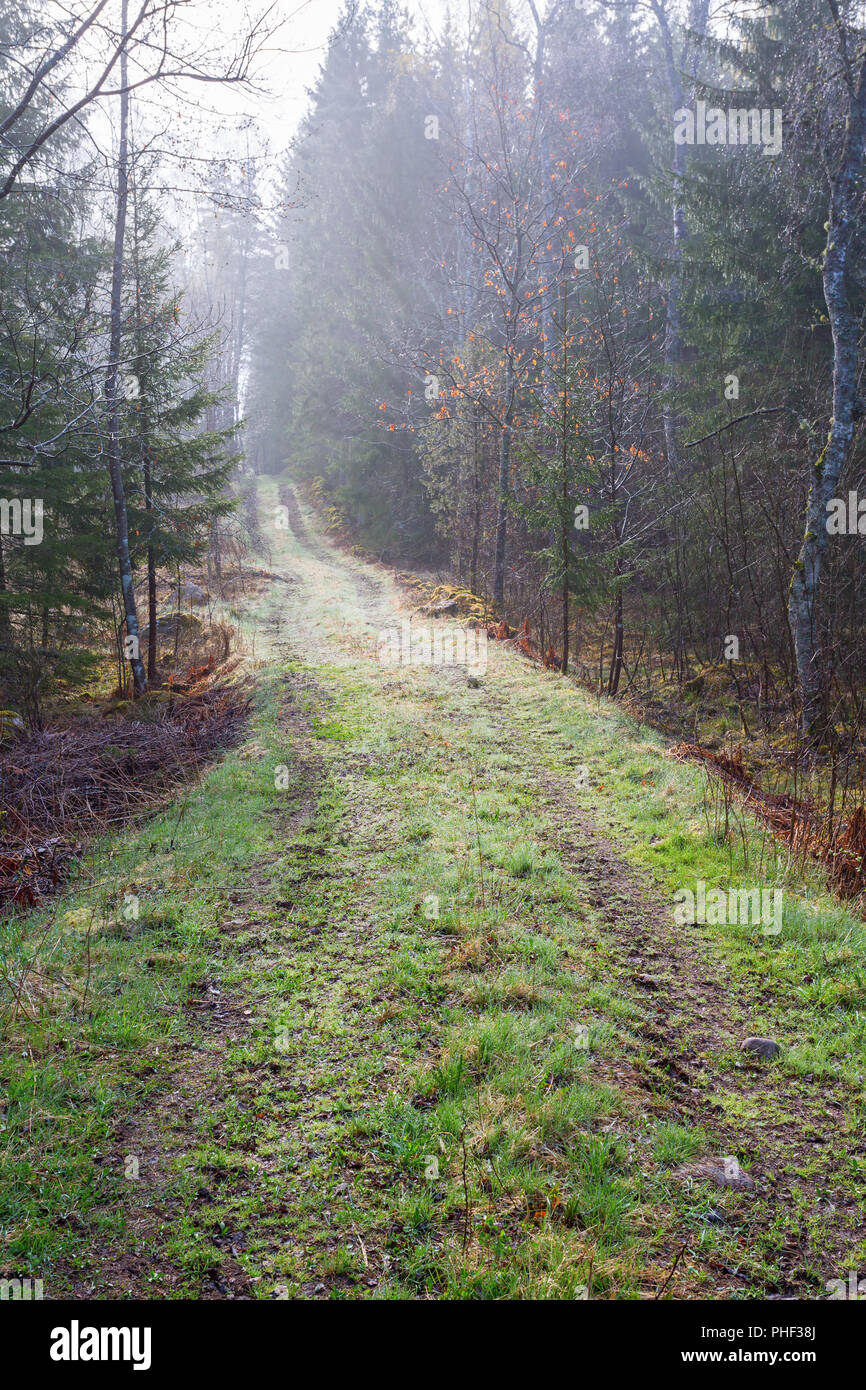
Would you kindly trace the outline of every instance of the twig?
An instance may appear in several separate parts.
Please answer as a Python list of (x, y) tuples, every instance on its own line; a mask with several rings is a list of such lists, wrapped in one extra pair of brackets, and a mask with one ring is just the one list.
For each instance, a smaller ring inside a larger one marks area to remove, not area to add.
[(680, 1259), (688, 1248), (688, 1244), (684, 1244), (677, 1253), (670, 1271), (664, 1282), (654, 1296), (654, 1301), (659, 1299), (672, 1279)]
[(475, 783), (474, 765), (470, 764), (470, 772), (473, 807), (473, 812), (476, 830), (476, 838), (478, 853), (482, 907), (486, 912), (486, 904), (483, 867), (483, 860), (480, 837), (480, 830), (477, 811), (477, 803)]

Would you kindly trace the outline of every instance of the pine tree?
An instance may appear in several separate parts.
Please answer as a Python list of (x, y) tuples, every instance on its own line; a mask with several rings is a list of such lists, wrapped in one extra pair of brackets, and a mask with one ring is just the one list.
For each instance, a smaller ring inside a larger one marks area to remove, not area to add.
[(134, 201), (129, 253), (132, 302), (125, 354), (131, 368), (123, 415), (124, 480), (128, 506), (133, 567), (146, 563), (148, 627), (147, 681), (156, 680), (157, 617), (157, 570), (162, 566), (173, 570), (202, 557), (214, 519), (228, 515), (237, 505), (226, 489), (240, 456), (230, 450), (237, 431), (233, 423), (221, 429), (200, 430), (200, 422), (213, 407), (223, 404), (228, 392), (209, 392), (204, 383), (209, 361), (216, 345), (216, 335), (199, 335), (182, 324), (182, 296), (171, 288), (171, 248), (159, 245), (160, 222), (153, 208), (137, 196)]

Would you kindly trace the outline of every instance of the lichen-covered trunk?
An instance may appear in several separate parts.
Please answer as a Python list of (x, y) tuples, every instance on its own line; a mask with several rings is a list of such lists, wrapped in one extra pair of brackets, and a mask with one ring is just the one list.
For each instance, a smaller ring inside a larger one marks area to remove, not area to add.
[(866, 133), (866, 60), (864, 56), (850, 92), (842, 157), (831, 187), (828, 231), (823, 270), (823, 288), (833, 339), (833, 412), (827, 442), (814, 466), (805, 517), (804, 538), (794, 569), (789, 594), (788, 617), (795, 652), (801, 707), (801, 723), (804, 736), (810, 739), (818, 728), (824, 692), (824, 663), (817, 635), (816, 608), (821, 572), (827, 546), (827, 502), (833, 497), (852, 448), (858, 405), (858, 325), (850, 300), (847, 283), (848, 260), (854, 231), (859, 182), (863, 172)]

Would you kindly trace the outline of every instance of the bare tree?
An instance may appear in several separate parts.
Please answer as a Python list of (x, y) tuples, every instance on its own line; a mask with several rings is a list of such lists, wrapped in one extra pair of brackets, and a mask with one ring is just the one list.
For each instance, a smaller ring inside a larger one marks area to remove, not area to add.
[[(221, 70), (212, 66), (213, 41), (206, 46), (183, 43), (175, 47), (177, 20), (191, 12), (197, 0), (142, 0), (130, 20), (127, 4), (123, 2), (119, 27), (108, 22), (115, 0), (99, 0), (73, 11), (68, 33), (34, 61), (23, 54), (19, 60), (26, 77), (22, 92), (0, 124), (0, 146), (10, 152), (12, 161), (0, 183), (0, 200), (10, 195), (21, 175), (48, 142), (98, 100), (118, 96), (151, 84), (172, 79), (202, 82), (243, 83), (249, 80), (253, 59), (274, 30), (270, 20), (275, 6), (269, 4), (253, 21), (237, 46), (227, 55)], [(84, 67), (85, 45), (91, 38), (95, 43), (99, 66), (95, 77), (85, 83), (85, 91), (70, 101), (65, 95), (70, 73)], [(24, 118), (35, 111), (59, 105), (60, 111), (37, 122), (36, 132), (28, 128)], [(119, 69), (120, 86), (112, 86), (110, 81)], [(19, 143), (16, 135), (27, 127), (27, 137)], [(129, 75), (129, 59), (133, 60), (136, 69)]]
[[(547, 111), (540, 95), (546, 26), (532, 9), (538, 29), (535, 59), (527, 46), (503, 33), (500, 14), (487, 10), (491, 81), (482, 99), (476, 92), (471, 144), (450, 183), (464, 223), (486, 266), (482, 275), (487, 300), (481, 319), (490, 335), (490, 342), (502, 351), (498, 417), (500, 427), (493, 597), (498, 604), (504, 601), (512, 441), (519, 391), (531, 357), (527, 350), (530, 337), (541, 351), (554, 293), (550, 245), (555, 231), (564, 237), (564, 210), (569, 204), (575, 168), (567, 161), (553, 172), (546, 134)], [(520, 89), (527, 75), (522, 62), (506, 60), (503, 39), (533, 63), (534, 91), (525, 108), (511, 94)]]

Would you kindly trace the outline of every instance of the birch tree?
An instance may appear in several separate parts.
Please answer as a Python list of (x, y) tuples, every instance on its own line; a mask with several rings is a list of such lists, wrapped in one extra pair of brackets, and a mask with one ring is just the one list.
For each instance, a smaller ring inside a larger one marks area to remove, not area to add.
[(856, 8), (825, 0), (836, 41), (835, 55), (844, 91), (844, 124), (839, 152), (831, 172), (827, 236), (822, 269), (823, 292), (832, 333), (833, 351), (832, 416), (826, 444), (814, 463), (801, 548), (792, 576), (788, 615), (795, 652), (800, 692), (802, 732), (812, 738), (819, 724), (826, 677), (826, 658), (818, 642), (816, 611), (820, 579), (828, 543), (827, 504), (837, 490), (842, 472), (852, 452), (857, 420), (863, 409), (858, 393), (861, 325), (853, 303), (849, 285), (851, 251), (861, 199), (866, 143), (866, 42), (862, 28), (845, 18), (845, 12)]

